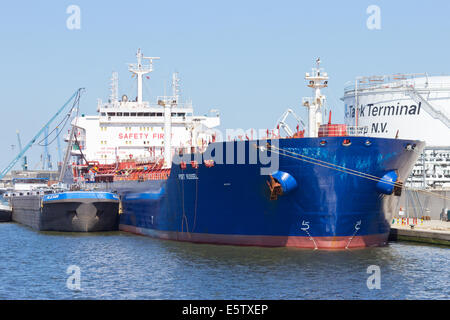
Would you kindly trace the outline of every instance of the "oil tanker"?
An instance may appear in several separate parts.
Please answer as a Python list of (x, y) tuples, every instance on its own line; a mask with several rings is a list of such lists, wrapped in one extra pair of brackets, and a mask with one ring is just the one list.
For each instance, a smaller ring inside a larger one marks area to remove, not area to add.
[(191, 102), (180, 103), (178, 74), (173, 74), (172, 95), (158, 97), (156, 103), (152, 104), (142, 100), (142, 86), (145, 74), (152, 72), (155, 57), (146, 57), (138, 50), (137, 64), (129, 64), (129, 70), (137, 79), (137, 98), (132, 100), (124, 94), (119, 101), (117, 74), (113, 74), (111, 97), (107, 103), (99, 102), (96, 115), (77, 117), (72, 123), (74, 130), (68, 139), (73, 145), (72, 154), (75, 158), (72, 167), (75, 182), (85, 189), (102, 190), (118, 193), (120, 200), (120, 230), (165, 239), (203, 243), (261, 246), (281, 246), (318, 249), (339, 249), (386, 245), (388, 238), (391, 218), (398, 207), (403, 185), (424, 146), (419, 140), (371, 137), (366, 128), (341, 124), (322, 123), (325, 97), (320, 90), (328, 86), (328, 75), (320, 66), (320, 59), (310, 73), (306, 73), (307, 86), (313, 90), (313, 97), (303, 100), (303, 104), (308, 110), (308, 125), (282, 137), (279, 126), (272, 130), (261, 130), (256, 140), (252, 131), (223, 139), (216, 127), (221, 123), (218, 111), (213, 109), (210, 116), (194, 116)]

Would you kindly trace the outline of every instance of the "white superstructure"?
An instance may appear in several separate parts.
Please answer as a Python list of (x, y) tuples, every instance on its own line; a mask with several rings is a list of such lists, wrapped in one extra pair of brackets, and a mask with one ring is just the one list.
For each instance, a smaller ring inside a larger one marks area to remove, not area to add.
[(363, 127), (369, 136), (408, 139), (413, 139), (425, 141), (427, 146), (423, 154), (417, 163), (410, 178), (410, 183), (416, 187), (450, 188), (450, 76), (429, 76), (425, 74), (397, 74), (386, 76), (358, 77), (355, 82), (345, 88), (343, 100), (345, 104), (345, 121), (347, 125)]
[[(97, 161), (101, 164), (110, 164), (122, 160), (131, 159), (150, 161), (156, 161), (163, 158), (166, 167), (170, 167), (173, 151), (182, 149), (189, 153), (193, 148), (201, 148), (214, 140), (214, 134), (209, 130), (220, 125), (220, 118), (218, 113), (207, 116), (194, 116), (192, 102), (180, 102), (179, 82), (178, 73), (174, 74), (172, 80), (172, 96), (159, 96), (156, 103), (143, 102), (142, 89), (143, 76), (153, 71), (153, 61), (158, 57), (145, 57), (138, 49), (137, 58), (137, 64), (129, 64), (129, 70), (137, 79), (137, 97), (131, 101), (126, 94), (118, 99), (118, 73), (113, 73), (111, 88), (111, 94), (108, 102), (104, 103), (99, 99), (97, 109), (98, 115), (76, 117), (72, 123), (75, 127), (76, 142), (72, 151), (72, 155), (80, 157), (80, 161), (83, 156), (89, 161)], [(148, 65), (144, 64), (144, 60), (149, 60)], [(79, 143), (81, 150), (76, 147)]]
[(312, 73), (306, 73), (305, 78), (308, 82), (308, 87), (312, 88), (314, 97), (307, 97), (303, 98), (303, 104), (308, 110), (308, 137), (317, 137), (319, 128), (322, 123), (322, 118), (323, 108), (325, 101), (325, 96), (321, 94), (321, 88), (324, 88), (328, 86), (328, 75), (320, 66), (320, 57), (316, 61), (317, 67), (312, 69)]

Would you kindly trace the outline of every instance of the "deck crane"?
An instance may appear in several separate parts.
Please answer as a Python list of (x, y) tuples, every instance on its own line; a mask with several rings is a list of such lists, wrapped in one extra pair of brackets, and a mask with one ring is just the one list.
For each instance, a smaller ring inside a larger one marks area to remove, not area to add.
[(7, 167), (3, 169), (0, 173), (0, 180), (4, 178), (7, 173), (11, 170), (24, 155), (28, 150), (44, 132), (49, 125), (54, 121), (69, 104), (72, 100), (74, 101), (72, 107), (70, 113), (72, 110), (79, 101), (83, 88), (79, 88), (67, 101), (51, 118), (38, 132), (30, 141), (19, 153), (8, 165)]
[[(22, 167), (23, 171), (26, 171), (28, 169), (27, 156), (23, 156), (23, 160)], [(16, 131), (18, 141), (19, 151), (20, 153), (22, 150), (22, 144), (21, 142), (19, 130)]]
[(304, 127), (306, 127), (304, 122), (303, 121), (292, 109), (288, 108), (283, 114), (277, 122), (277, 127), (281, 128), (285, 131), (288, 136), (292, 136), (295, 134), (294, 133), (291, 129), (286, 122), (287, 117), (290, 115), (292, 115), (294, 117), (298, 124), (299, 126), (300, 124)]

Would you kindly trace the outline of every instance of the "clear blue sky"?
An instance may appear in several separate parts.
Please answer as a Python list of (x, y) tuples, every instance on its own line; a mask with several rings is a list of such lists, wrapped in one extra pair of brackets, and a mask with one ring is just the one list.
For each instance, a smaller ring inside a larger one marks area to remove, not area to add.
[[(140, 46), (145, 55), (160, 56), (161, 60), (155, 62), (155, 71), (144, 87), (144, 99), (162, 94), (172, 72), (179, 71), (182, 79), (182, 95), (193, 100), (196, 113), (203, 114), (213, 107), (221, 110), (222, 128), (262, 128), (273, 127), (276, 120), (287, 107), (293, 107), (302, 115), (306, 114), (300, 105), (301, 97), (310, 95), (303, 78), (305, 71), (309, 71), (316, 57), (320, 57), (330, 76), (329, 87), (325, 92), (334, 111), (335, 120), (343, 120), (343, 105), (340, 99), (345, 83), (360, 75), (423, 72), (434, 74), (450, 73), (449, 57), (450, 41), (450, 1), (236, 1), (72, 1), (1, 1), (0, 8), (0, 33), (2, 44), (0, 52), (1, 131), (0, 150), (0, 168), (5, 167), (13, 157), (10, 144), (16, 144), (16, 129), (20, 130), (24, 145), (79, 86), (88, 89), (82, 98), (81, 109), (84, 114), (95, 114), (97, 98), (107, 99), (109, 92), (109, 79), (113, 69), (119, 72), (119, 91), (133, 97), (136, 88), (125, 63), (135, 61), (135, 52)], [(81, 8), (81, 30), (66, 29), (67, 8), (72, 3)], [(381, 30), (370, 30), (366, 27), (367, 7), (373, 4), (381, 8)], [(32, 147), (32, 168), (38, 161), (39, 147)]]

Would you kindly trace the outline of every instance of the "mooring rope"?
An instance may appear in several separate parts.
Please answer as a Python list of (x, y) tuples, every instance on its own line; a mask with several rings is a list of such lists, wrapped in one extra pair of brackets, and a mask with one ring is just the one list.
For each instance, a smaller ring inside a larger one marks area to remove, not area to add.
[[(366, 173), (352, 169), (347, 168), (325, 161), (317, 159), (304, 155), (299, 154), (285, 149), (282, 149), (267, 143), (267, 149), (280, 155), (302, 161), (338, 171), (356, 176), (377, 182), (383, 181), (382, 182), (395, 187), (395, 186), (403, 188), (407, 190), (415, 191), (425, 193), (446, 200), (450, 200), (450, 198), (443, 195), (440, 195), (430, 191), (409, 187), (404, 186), (402, 183), (394, 182)], [(259, 150), (265, 146), (254, 146)], [(283, 152), (283, 153), (276, 151), (278, 150)]]
[(402, 185), (401, 183), (393, 182), (389, 180), (383, 179), (376, 176), (355, 170), (341, 166), (328, 162), (310, 157), (290, 151), (285, 149), (281, 149), (274, 146), (270, 146), (270, 149), (275, 148), (281, 151), (285, 152), (304, 158), (321, 163), (328, 165), (330, 165), (343, 170), (346, 171), (352, 172), (359, 175), (363, 175), (369, 178), (374, 179), (378, 182), (378, 181), (382, 180), (387, 183), (392, 185), (401, 187)]

